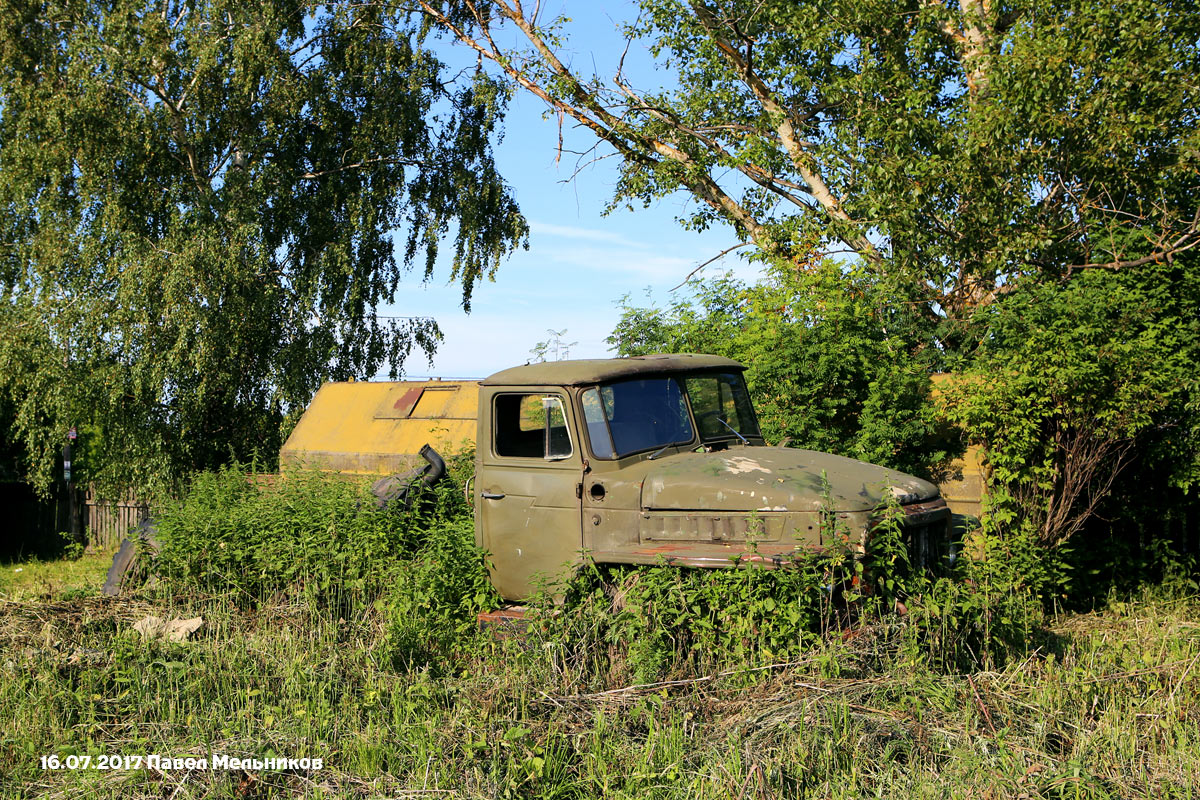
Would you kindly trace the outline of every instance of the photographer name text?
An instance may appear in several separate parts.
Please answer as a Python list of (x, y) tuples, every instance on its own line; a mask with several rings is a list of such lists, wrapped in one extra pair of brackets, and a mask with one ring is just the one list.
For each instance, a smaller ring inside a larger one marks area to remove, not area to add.
[(41, 768), (45, 770), (110, 770), (131, 771), (147, 769), (162, 771), (173, 771), (186, 770), (193, 771), (226, 770), (258, 771), (267, 770), (320, 770), (324, 767), (323, 758), (239, 757), (221, 753), (212, 753), (209, 757), (199, 756), (170, 756), (157, 754), (139, 755), (40, 755)]

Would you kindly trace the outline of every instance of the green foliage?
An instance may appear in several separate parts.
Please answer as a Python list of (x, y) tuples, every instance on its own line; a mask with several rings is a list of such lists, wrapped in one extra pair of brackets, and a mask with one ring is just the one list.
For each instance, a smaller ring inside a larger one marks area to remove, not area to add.
[(621, 174), (612, 204), (644, 205), (684, 190), (696, 199), (684, 223), (699, 230), (721, 222), (768, 255), (791, 261), (805, 258), (813, 243), (854, 252), (875, 271), (905, 285), (911, 300), (957, 318), (1021, 276), (1057, 279), (1084, 265), (1136, 262), (1186, 251), (1200, 241), (1197, 219), (1200, 80), (1200, 10), (1171, 0), (1021, 0), (1004, 4), (842, 0), (820, 3), (779, 0), (644, 0), (625, 32), (642, 58), (622, 58), (613, 75), (589, 75), (562, 54), (566, 21), (543, 19), (521, 3), (463, 1), (494, 28), (510, 22), (520, 29), (519, 44), (497, 50), (498, 37), (459, 37), (494, 60), (510, 79), (537, 91), (558, 111), (580, 121), (621, 158)]
[[(251, 794), (259, 798), (402, 796), (413, 789), (472, 797), (581, 797), (711, 799), (737, 797), (981, 797), (1002, 792), (1048, 798), (1191, 797), (1200, 767), (1200, 730), (1194, 722), (1200, 694), (1195, 596), (1147, 594), (1060, 622), (1053, 647), (984, 672), (940, 673), (891, 657), (872, 635), (815, 643), (801, 662), (762, 673), (764, 680), (747, 681), (744, 673), (642, 689), (613, 684), (597, 695), (565, 677), (533, 668), (544, 651), (519, 644), (479, 653), (464, 671), (444, 674), (401, 669), (372, 649), (387, 621), (369, 612), (341, 619), (306, 615), (283, 603), (250, 615), (219, 598), (160, 597), (149, 610), (144, 598), (7, 603), (0, 606), (0, 633), (11, 646), (0, 668), (0, 776), (6, 797), (31, 798), (48, 794), (110, 798), (161, 796), (165, 785), (198, 800)], [(171, 754), (214, 753), (256, 757), (324, 757), (322, 770), (42, 770), (41, 755)], [(165, 618), (203, 615), (206, 625), (187, 643), (141, 640), (129, 625), (146, 611)]]
[[(694, 569), (668, 565), (632, 568), (587, 563), (566, 585), (551, 587), (532, 603), (530, 631), (574, 679), (597, 685), (685, 680), (726, 671), (751, 670), (804, 659), (821, 640), (841, 630), (848, 638), (867, 634), (880, 640), (880, 657), (894, 657), (921, 669), (945, 672), (993, 668), (1015, 655), (1024, 656), (1046, 624), (1045, 610), (1065, 598), (1068, 579), (1062, 552), (1048, 550), (1029, 536), (1001, 538), (993, 528), (973, 529), (965, 541), (936, 542), (931, 564), (916, 564), (913, 536), (894, 497), (876, 515), (865, 557), (856, 556), (849, 533), (829, 505), (823, 516), (821, 540), (832, 543), (821, 551), (799, 552), (784, 564), (766, 568), (751, 555), (742, 563), (723, 569)], [(823, 667), (832, 675), (840, 671), (836, 659)]]
[(236, 603), (253, 606), (275, 595), (298, 596), (315, 608), (343, 614), (372, 602), (389, 611), (397, 623), (393, 633), (397, 650), (432, 649), (450, 644), (479, 609), (495, 603), (459, 485), (453, 478), (443, 481), (408, 513), (376, 508), (375, 499), (361, 483), (321, 473), (298, 472), (274, 477), (248, 475), (236, 466), (197, 475), (182, 499), (164, 504), (155, 514), (160, 548), (154, 571), (172, 591), (229, 594)]
[(928, 373), (938, 355), (928, 326), (893, 288), (866, 271), (819, 260), (806, 270), (774, 266), (764, 281), (750, 286), (727, 277), (695, 286), (695, 299), (683, 298), (668, 308), (624, 306), (622, 318), (609, 340), (622, 356), (659, 352), (703, 352), (726, 355), (748, 365), (746, 377), (766, 440), (850, 456), (921, 476), (933, 476), (957, 450), (954, 436), (940, 419), (931, 395)]
[(18, 1), (0, 23), (0, 188), (4, 248), (0, 257), (0, 422), (20, 444), (28, 479), (44, 490), (53, 478), (54, 456), (68, 427), (87, 427), (104, 445), (83, 465), (87, 479), (111, 486), (143, 485), (261, 453), (274, 458), (287, 424), (324, 380), (398, 373), (411, 349), (431, 353), (441, 335), (432, 320), (379, 318), (408, 268), (430, 278), (444, 236), (453, 236), (451, 277), (461, 281), (466, 308), (474, 285), (493, 273), (501, 257), (526, 237), (526, 226), (490, 154), (508, 92), (481, 71), (452, 76), (426, 46), (422, 26), (403, 9), (371, 4), (301, 6), (276, 2), (250, 5), (222, 0), (155, 4)]
[(389, 622), (382, 648), (397, 665), (408, 669), (429, 666), (441, 670), (454, 667), (456, 656), (473, 641), (477, 632), (477, 614), (498, 606), (499, 598), (488, 579), (483, 554), (475, 547), (473, 522), (469, 516), (432, 523), (424, 532), (421, 545), (407, 560), (390, 570), (392, 584), (379, 601)]
[[(565, 668), (582, 680), (602, 685), (655, 682), (803, 660), (823, 637), (841, 629), (849, 637), (866, 634), (881, 637), (882, 648), (914, 666), (939, 672), (990, 669), (1014, 656), (1024, 656), (1043, 631), (1046, 609), (1066, 598), (1067, 572), (1061, 552), (1047, 550), (1028, 537), (1003, 539), (989, 531), (976, 531), (951, 565), (944, 561), (933, 570), (913, 566), (906, 532), (882, 510), (883, 521), (873, 532), (867, 558), (858, 561), (842, 548), (800, 556), (774, 570), (750, 562), (735, 569), (689, 569), (666, 565), (636, 569), (589, 565), (560, 592), (566, 596), (560, 608), (548, 596), (534, 603), (531, 629), (552, 649), (561, 651)], [(836, 675), (835, 661), (826, 668)]]
[(903, 658), (937, 672), (988, 669), (1014, 655), (1024, 655), (1045, 624), (1044, 610), (1062, 599), (1067, 580), (1063, 554), (1038, 545), (1030, 536), (1001, 538), (990, 525), (968, 531), (954, 531), (946, 549), (934, 548), (932, 564), (915, 564), (911, 541), (902, 523), (903, 512), (894, 500), (879, 511), (862, 566), (866, 587), (863, 599), (863, 620), (901, 621), (899, 654)]
[(905, 636), (910, 642), (910, 657), (936, 670), (957, 672), (991, 668), (1013, 657), (1023, 657), (1040, 643), (1047, 620), (1046, 611), (1054, 601), (1062, 601), (1066, 581), (1061, 552), (1041, 548), (1027, 536), (1008, 540), (983, 533), (972, 538), (972, 551), (960, 559), (952, 573), (934, 579), (923, 573), (903, 583), (903, 593), (907, 595)]
[(240, 466), (230, 466), (211, 473), (198, 473), (181, 500), (168, 502), (154, 512), (160, 549), (155, 571), (178, 591), (187, 588), (213, 593), (231, 592), (251, 604), (276, 592), (299, 591), (319, 603), (328, 604), (343, 597), (355, 603), (377, 596), (388, 584), (386, 572), (378, 567), (401, 553), (406, 533), (402, 519), (377, 509), (361, 484), (317, 473), (295, 473), (277, 477), (248, 475)]
[(737, 569), (690, 569), (665, 565), (628, 569), (591, 564), (566, 587), (564, 611), (558, 612), (544, 599), (534, 624), (544, 626), (543, 635), (572, 653), (580, 669), (594, 680), (641, 683), (700, 674), (738, 664), (761, 664), (795, 659), (811, 646), (835, 615), (833, 599), (827, 588), (830, 569), (844, 566), (842, 559), (801, 559), (781, 570), (751, 564)]
[(989, 332), (957, 381), (947, 384), (947, 412), (986, 453), (996, 520), (1007, 528), (1027, 526), (1042, 543), (1054, 544), (1070, 538), (1107, 499), (1138, 509), (1135, 499), (1148, 490), (1147, 483), (1187, 490), (1200, 480), (1200, 417), (1196, 416), (1200, 382), (1200, 292), (1194, 258), (1132, 271), (1087, 273), (1066, 284), (1022, 283), (1000, 301), (977, 314), (977, 320)]
[[(837, 580), (838, 558), (804, 560), (793, 570), (684, 570), (662, 567), (600, 579), (592, 569), (561, 607), (547, 601), (526, 630), (484, 638), (470, 634), (472, 576), (445, 568), (466, 565), (476, 570), (456, 479), (466, 464), (451, 462), (450, 478), (425, 507), (426, 537), (401, 546), (392, 586), (372, 602), (330, 607), (296, 601), (300, 592), (279, 592), (248, 609), (236, 591), (207, 596), (179, 583), (134, 597), (90, 598), (103, 566), (81, 574), (78, 561), (36, 565), (45, 594), (10, 593), (0, 608), (0, 635), (9, 646), (0, 671), (0, 782), (11, 797), (83, 794), (94, 797), (158, 796), (182, 785), (189, 797), (405, 794), (414, 786), (472, 797), (661, 797), (665, 798), (985, 796), (998, 790), (1040, 797), (1192, 797), (1200, 765), (1200, 645), (1195, 567), (1167, 557), (1167, 581), (1112, 600), (1100, 612), (1045, 618), (1039, 600), (1054, 590), (1057, 567), (1034, 540), (1002, 540), (989, 528), (968, 538), (947, 582), (914, 570), (894, 503), (881, 509), (872, 549), (858, 585)], [(45, 769), (41, 756), (97, 758), (119, 753), (323, 758), (322, 770)], [(142, 638), (131, 627), (148, 612), (165, 619), (201, 616), (203, 625), (186, 643)], [(215, 478), (206, 503), (237, 502), (271, 487)], [(338, 491), (312, 484), (309, 501), (294, 491), (293, 516), (324, 512)], [(813, 611), (806, 628), (785, 618), (807, 608)], [(656, 676), (672, 682), (629, 685)], [(817, 635), (834, 613), (839, 624)]]

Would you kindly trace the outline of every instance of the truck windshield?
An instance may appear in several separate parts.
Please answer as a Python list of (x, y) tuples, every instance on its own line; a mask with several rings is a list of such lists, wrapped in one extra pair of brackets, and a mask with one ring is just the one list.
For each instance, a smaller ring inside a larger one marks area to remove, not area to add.
[(684, 377), (689, 402), (702, 440), (730, 439), (760, 437), (747, 390), (740, 374), (732, 373), (712, 373)]
[(582, 395), (584, 416), (593, 453), (598, 458), (612, 459), (639, 452), (692, 441), (694, 434), (681, 385), (674, 377), (659, 377), (618, 381), (586, 390)]

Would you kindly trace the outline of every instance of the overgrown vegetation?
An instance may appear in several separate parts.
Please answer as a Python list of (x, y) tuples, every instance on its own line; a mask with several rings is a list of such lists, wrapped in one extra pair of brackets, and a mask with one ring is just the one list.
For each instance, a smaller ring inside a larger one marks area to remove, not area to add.
[[(457, 486), (448, 480), (414, 526), (381, 527), (355, 486), (310, 476), (271, 484), (232, 471), (202, 478), (174, 510), (175, 539), (164, 540), (162, 581), (129, 597), (99, 600), (91, 588), (29, 601), (1, 600), (0, 795), (7, 797), (370, 797), (425, 793), (469, 797), (861, 797), (866, 796), (1193, 797), (1200, 768), (1200, 598), (1187, 574), (1128, 597), (1112, 597), (1101, 612), (1058, 617), (1043, 602), (1059, 577), (1036, 566), (1041, 551), (978, 552), (1001, 544), (985, 531), (971, 540), (977, 559), (960, 558), (953, 580), (935, 579), (908, 567), (898, 527), (883, 524), (871, 560), (858, 569), (836, 553), (788, 569), (683, 570), (664, 567), (619, 574), (588, 568), (558, 604), (548, 593), (521, 624), (479, 632), (473, 612), (489, 605), (482, 572)], [(160, 754), (209, 756), (213, 752), (243, 757), (322, 757), (323, 770), (42, 770), (40, 755)], [(272, 536), (329, 533), (333, 558), (285, 578), (249, 544), (256, 526), (273, 521)], [(203, 627), (187, 642), (142, 638), (132, 626), (147, 615), (205, 618)], [(239, 557), (189, 558), (173, 550), (204, 535), (245, 549)], [(323, 577), (370, 576), (354, 593), (319, 592)], [(376, 540), (369, 558), (340, 542), (354, 525)], [(202, 532), (201, 507), (221, 521)]]
[[(157, 582), (111, 602), (39, 576), (40, 599), (0, 599), (0, 793), (15, 796), (369, 796), (418, 792), (492, 797), (861, 796), (1195, 797), (1200, 766), (1200, 603), (1195, 566), (1168, 547), (1200, 475), (1197, 123), (1200, 14), (1162, 1), (885, 4), (717, 1), (647, 3), (629, 33), (676, 70), (663, 91), (582, 79), (555, 56), (557, 23), (505, 2), (419, 3), (426, 20), (372, 2), (323, 10), (302, 26), (288, 6), (251, 10), (207, 4), (167, 28), (157, 14), (85, 3), (48, 15), (24, 9), (0, 33), (4, 61), (1, 192), (13, 212), (0, 277), (5, 458), (46, 487), (63, 427), (80, 424), (88, 463), (107, 461), (114, 486), (243, 457), (251, 442), (273, 442), (322, 377), (370, 373), (437, 339), (430, 323), (382, 328), (373, 310), (393, 295), (399, 272), (387, 235), (405, 199), (415, 212), (402, 262), (433, 263), (440, 233), (459, 220), (455, 273), (467, 292), (525, 232), (488, 148), (511, 79), (598, 134), (624, 158), (615, 202), (650, 201), (683, 188), (701, 201), (689, 225), (726, 221), (768, 266), (758, 286), (718, 279), (667, 309), (628, 307), (613, 340), (623, 354), (679, 350), (725, 353), (746, 362), (767, 435), (933, 477), (966, 440), (985, 447), (990, 513), (936, 572), (916, 564), (889, 508), (864, 560), (834, 549), (770, 571), (749, 560), (730, 570), (585, 568), (568, 586), (548, 586), (522, 621), (481, 633), (475, 614), (496, 604), (460, 489), (465, 461), (408, 516), (389, 515), (354, 483), (309, 473), (266, 479), (233, 467), (196, 476), (187, 492), (160, 508)], [(116, 754), (320, 756), (328, 769), (109, 772), (44, 770), (39, 756)], [(424, 44), (430, 30), (448, 32), (504, 74), (478, 69), (454, 91)], [(168, 642), (134, 628), (147, 615), (204, 618), (191, 640)], [(533, 50), (501, 50), (492, 30), (514, 24)], [(329, 120), (315, 140), (309, 117), (323, 108)], [(955, 373), (935, 397), (930, 374)]]
[[(567, 585), (550, 585), (530, 603), (529, 626), (554, 649), (562, 649), (582, 686), (674, 680), (725, 669), (797, 659), (824, 634), (861, 625), (896, 625), (908, 656), (941, 670), (989, 667), (1021, 652), (1044, 621), (1044, 611), (1065, 596), (1066, 567), (1062, 558), (1027, 536), (1001, 537), (989, 528), (973, 531), (965, 545), (969, 555), (943, 560), (935, 571), (911, 565), (899, 507), (883, 507), (865, 560), (848, 548), (796, 555), (783, 569), (767, 569), (751, 558), (736, 569), (624, 568), (587, 563)], [(361, 483), (315, 472), (253, 478), (234, 468), (197, 476), (185, 498), (165, 504), (158, 517), (159, 552), (152, 570), (171, 595), (219, 596), (244, 609), (290, 601), (334, 618), (374, 611), (387, 616), (386, 649), (396, 665), (452, 671), (460, 650), (474, 647), (475, 614), (494, 607), (498, 600), (487, 579), (484, 554), (474, 544), (473, 520), (460, 488), (471, 461), (463, 455), (452, 462), (451, 475), (405, 514), (379, 508)], [(834, 514), (827, 514), (822, 541), (850, 541)]]
[[(1145, 523), (1160, 532), (1164, 518), (1196, 509), (1186, 494), (1200, 481), (1200, 371), (1200, 275), (1191, 262), (1148, 266), (1139, 272), (1092, 272), (1064, 285), (1025, 285), (975, 316), (989, 331), (975, 352), (958, 360), (956, 380), (944, 384), (948, 416), (985, 449), (996, 518), (1005, 524), (1017, 521), (1046, 546), (1066, 542), (1097, 516), (1133, 529)], [(1104, 536), (1109, 525), (1102, 523), (1092, 536)]]
[(388, 639), (392, 657), (414, 666), (429, 665), (452, 653), (460, 632), (473, 626), (476, 612), (495, 606), (497, 599), (487, 580), (482, 552), (475, 547), (471, 511), (460, 486), (471, 466), (469, 455), (450, 460), (450, 476), (433, 491), (425, 491), (408, 511), (379, 506), (362, 481), (313, 471), (253, 477), (237, 466), (197, 475), (183, 499), (165, 503), (156, 517), (159, 545), (153, 571), (169, 593), (219, 596), (239, 607), (253, 609), (282, 602), (295, 603), (331, 618), (361, 614), (368, 608), (389, 618)]

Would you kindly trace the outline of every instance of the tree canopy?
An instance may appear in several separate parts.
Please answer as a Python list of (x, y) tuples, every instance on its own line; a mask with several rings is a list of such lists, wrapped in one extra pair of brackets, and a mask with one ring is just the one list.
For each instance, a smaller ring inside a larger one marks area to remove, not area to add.
[[(935, 314), (962, 315), (1026, 276), (1064, 278), (1086, 270), (1129, 268), (1174, 257), (1200, 244), (1200, 126), (1200, 9), (1170, 0), (950, 0), (835, 0), (819, 4), (785, 0), (644, 0), (637, 20), (626, 27), (630, 48), (645, 49), (657, 69), (650, 76), (627, 74), (621, 64), (613, 75), (581, 74), (559, 47), (562, 20), (539, 19), (540, 4), (524, 7), (520, 0), (421, 2), (427, 14), (512, 80), (595, 134), (623, 158), (615, 202), (646, 203), (683, 189), (700, 202), (686, 222), (699, 228), (723, 221), (767, 254), (793, 260), (816, 241), (826, 251), (845, 249), (899, 280)], [(525, 47), (500, 47), (503, 28), (519, 30)]]
[(373, 376), (384, 367), (396, 374), (413, 348), (430, 353), (440, 336), (435, 322), (423, 317), (388, 319), (378, 314), (410, 267), (428, 279), (444, 239), (452, 241), (451, 278), (460, 281), (468, 309), (473, 288), (528, 232), (511, 193), (496, 169), (491, 152), (507, 95), (504, 85), (477, 68), (452, 73), (426, 44), (421, 20), (394, 6), (375, 4), (238, 3), (227, 0), (52, 0), (11, 4), (0, 23), (0, 370), (11, 427), (33, 482), (47, 486), (66, 430), (77, 425), (93, 443), (90, 476), (128, 485), (258, 452), (271, 457), (278, 447), (285, 415), (302, 408), (323, 380)]

